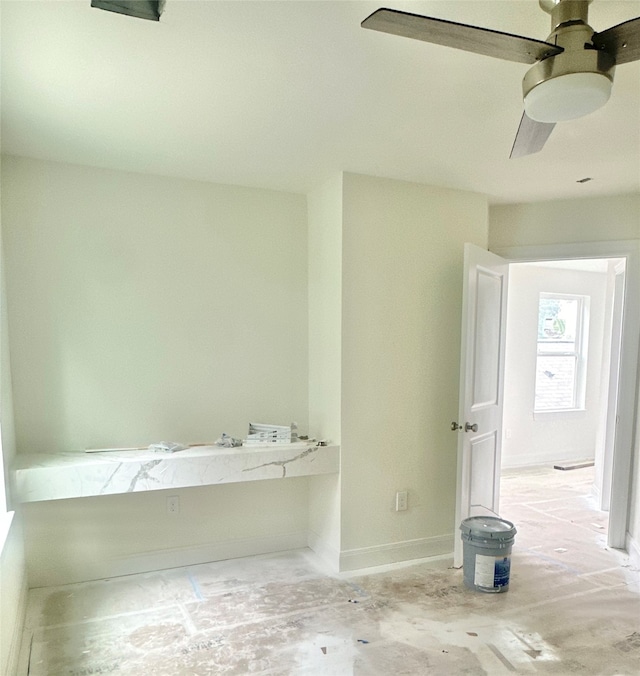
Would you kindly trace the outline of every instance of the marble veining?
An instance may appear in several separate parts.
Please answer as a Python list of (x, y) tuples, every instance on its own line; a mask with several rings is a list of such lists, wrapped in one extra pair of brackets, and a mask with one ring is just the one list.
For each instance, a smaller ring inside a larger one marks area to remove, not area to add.
[(148, 451), (121, 451), (105, 453), (18, 454), (12, 472), (14, 494), (20, 502), (25, 502), (126, 493), (165, 489), (313, 475), (318, 474), (335, 473), (339, 471), (339, 447), (293, 443), (266, 447), (244, 447), (228, 449), (211, 446), (189, 448), (173, 454), (164, 454)]
[(286, 478), (287, 465), (292, 462), (299, 460), (315, 452), (318, 447), (311, 447), (292, 458), (284, 460), (279, 460), (261, 464), (254, 467), (244, 469), (243, 472), (254, 471), (272, 465), (282, 467), (282, 478)]

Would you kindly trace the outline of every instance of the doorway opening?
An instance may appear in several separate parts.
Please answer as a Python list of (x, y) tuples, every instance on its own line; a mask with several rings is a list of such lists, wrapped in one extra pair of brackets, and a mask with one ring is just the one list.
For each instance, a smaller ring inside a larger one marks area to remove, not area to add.
[(509, 272), (500, 491), (502, 516), (520, 522), (526, 543), (529, 535), (536, 539), (544, 532), (548, 550), (545, 555), (556, 558), (560, 555), (584, 557), (584, 543), (606, 547), (610, 518), (618, 519), (618, 512), (609, 512), (618, 402), (622, 314), (626, 265), (626, 258), (596, 258), (511, 263)]

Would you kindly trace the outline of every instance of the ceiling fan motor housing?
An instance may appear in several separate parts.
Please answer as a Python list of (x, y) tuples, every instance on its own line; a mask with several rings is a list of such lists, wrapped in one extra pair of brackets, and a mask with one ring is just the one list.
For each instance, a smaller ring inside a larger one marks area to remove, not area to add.
[(609, 98), (615, 69), (615, 59), (611, 54), (593, 47), (592, 40), (594, 32), (587, 22), (587, 13), (590, 0), (540, 0), (540, 6), (551, 14), (552, 32), (546, 41), (564, 48), (562, 53), (542, 59), (529, 69), (523, 80), (523, 91), (526, 114), (533, 120), (540, 122), (558, 122), (584, 116), (603, 106)]

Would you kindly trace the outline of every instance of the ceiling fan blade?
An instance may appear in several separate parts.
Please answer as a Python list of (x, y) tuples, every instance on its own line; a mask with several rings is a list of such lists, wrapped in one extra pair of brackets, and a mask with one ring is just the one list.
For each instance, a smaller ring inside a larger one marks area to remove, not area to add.
[(555, 126), (555, 123), (545, 123), (532, 120), (524, 113), (523, 113), (510, 155), (510, 159), (514, 159), (539, 152), (543, 147)]
[(365, 28), (451, 47), (520, 63), (532, 64), (542, 59), (563, 52), (562, 48), (546, 42), (502, 32), (389, 9), (381, 8), (365, 19), (360, 25)]
[(122, 14), (138, 18), (159, 21), (161, 15), (164, 8), (165, 0), (91, 0), (91, 7)]
[(614, 56), (617, 65), (624, 63), (640, 60), (640, 16), (612, 27), (600, 33), (595, 33), (592, 39), (594, 44), (597, 48), (605, 51)]

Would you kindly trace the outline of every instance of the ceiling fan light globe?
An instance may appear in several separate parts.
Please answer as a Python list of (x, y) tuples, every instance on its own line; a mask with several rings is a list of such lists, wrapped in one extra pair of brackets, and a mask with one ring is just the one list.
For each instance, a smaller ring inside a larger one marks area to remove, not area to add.
[(527, 116), (534, 121), (550, 123), (575, 119), (591, 113), (603, 106), (609, 100), (612, 87), (612, 80), (603, 73), (568, 73), (542, 82), (528, 92), (524, 100), (524, 106)]

